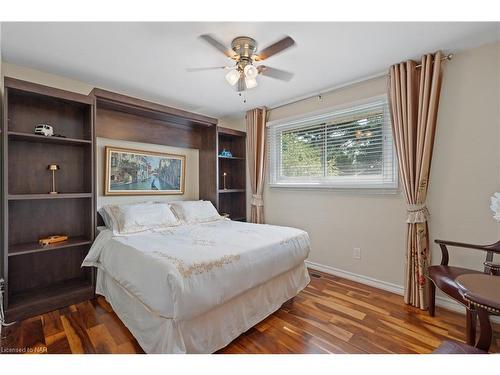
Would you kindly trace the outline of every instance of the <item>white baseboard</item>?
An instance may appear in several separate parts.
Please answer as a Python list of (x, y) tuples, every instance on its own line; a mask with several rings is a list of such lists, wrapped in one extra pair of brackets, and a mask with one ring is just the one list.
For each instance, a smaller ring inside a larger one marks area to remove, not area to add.
[[(357, 274), (329, 266), (309, 261), (306, 261), (307, 267), (316, 270), (329, 274), (351, 280), (387, 291), (400, 295), (404, 295), (404, 290), (403, 286), (380, 280), (367, 276)], [(436, 296), (436, 305), (440, 307), (460, 313), (465, 315), (465, 308), (460, 304), (447, 297), (441, 296)]]
[(395, 284), (383, 281), (370, 277), (353, 273), (348, 271), (343, 270), (329, 266), (309, 261), (306, 262), (307, 267), (316, 270), (329, 274), (336, 276), (345, 278), (354, 281), (367, 285), (372, 286), (384, 290), (397, 294), (402, 295), (404, 291), (402, 286)]

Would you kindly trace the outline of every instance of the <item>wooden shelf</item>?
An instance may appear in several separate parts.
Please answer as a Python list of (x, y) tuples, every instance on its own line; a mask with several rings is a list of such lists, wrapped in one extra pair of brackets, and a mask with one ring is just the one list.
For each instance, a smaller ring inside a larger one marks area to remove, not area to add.
[(227, 159), (232, 160), (230, 159), (237, 160), (245, 160), (245, 158), (244, 157), (240, 157), (230, 156), (232, 157), (227, 156), (223, 156), (219, 155), (218, 158), (221, 159)]
[[(246, 133), (228, 128), (218, 127), (218, 137), (217, 148), (218, 162), (217, 177), (218, 181), (217, 188), (217, 209), (221, 212), (226, 213), (234, 220), (240, 220), (246, 218), (246, 167), (245, 163), (246, 153), (246, 146), (245, 141)], [(234, 156), (229, 157), (220, 155), (223, 149), (231, 152)], [(229, 189), (221, 189), (225, 186), (229, 186)]]
[(217, 119), (186, 111), (143, 100), (101, 89), (95, 87), (89, 95), (96, 98), (97, 106), (99, 108), (121, 112), (150, 119), (165, 121), (170, 124), (176, 124), (185, 127), (187, 126), (212, 127), (217, 123)]
[(8, 194), (8, 200), (32, 200), (53, 199), (70, 199), (91, 198), (93, 193), (67, 193), (51, 194), (46, 193), (46, 194)]
[(44, 143), (65, 144), (88, 145), (92, 144), (91, 140), (71, 138), (54, 137), (50, 137), (34, 134), (26, 133), (22, 132), (8, 131), (8, 135), (10, 140), (19, 141), (37, 142)]
[(74, 247), (91, 244), (93, 241), (85, 237), (74, 237), (70, 238), (66, 241), (45, 246), (40, 245), (38, 242), (26, 243), (22, 244), (10, 245), (8, 251), (8, 257), (16, 256), (25, 254), (36, 253), (40, 253), (48, 251), (56, 250), (64, 248)]
[[(2, 153), (3, 166), (2, 177), (5, 203), (2, 210), (5, 223), (2, 241), (2, 268), (1, 273), (5, 280), (4, 305), (8, 321), (24, 319), (89, 299), (94, 296), (94, 269), (80, 266), (88, 252), (94, 238), (95, 200), (94, 149), (95, 145), (94, 108), (95, 98), (5, 77), (2, 132), (4, 139)], [(32, 133), (34, 125), (45, 122), (54, 125), (54, 131), (67, 137), (48, 137)], [(66, 234), (70, 236), (69, 240), (46, 246), (38, 245), (38, 239), (51, 234)], [(51, 175), (46, 166), (57, 163), (63, 172), (55, 174), (59, 194), (49, 194), (51, 187)]]
[(236, 193), (245, 192), (245, 189), (219, 189), (219, 194), (226, 193)]
[(226, 137), (232, 138), (235, 137), (245, 138), (246, 137), (246, 133), (245, 132), (229, 128), (222, 127), (218, 127), (218, 131), (219, 135)]
[(35, 288), (12, 294), (9, 298), (9, 304), (6, 313), (8, 321), (20, 320), (26, 317), (35, 315), (49, 309), (64, 307), (79, 301), (91, 298), (94, 295), (92, 282), (82, 279), (72, 279), (42, 288)]

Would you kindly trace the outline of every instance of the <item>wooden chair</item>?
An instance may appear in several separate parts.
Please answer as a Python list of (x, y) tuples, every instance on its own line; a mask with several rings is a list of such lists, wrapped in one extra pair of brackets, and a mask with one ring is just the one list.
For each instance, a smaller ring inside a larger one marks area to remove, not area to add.
[[(429, 315), (435, 316), (435, 293), (436, 287), (452, 298), (466, 307), (466, 327), (467, 345), (475, 346), (476, 321), (476, 313), (473, 307), (469, 307), (467, 302), (463, 298), (459, 292), (459, 288), (455, 280), (459, 276), (464, 274), (485, 273), (495, 275), (500, 275), (500, 264), (493, 263), (493, 254), (500, 254), (500, 241), (490, 245), (478, 245), (448, 241), (439, 240), (435, 240), (435, 243), (439, 244), (442, 254), (441, 264), (428, 267), (428, 274), (427, 278), (431, 281), (429, 295)], [(484, 264), (484, 272), (448, 265), (449, 259), (449, 255), (447, 246), (458, 247), (483, 251), (488, 252)]]

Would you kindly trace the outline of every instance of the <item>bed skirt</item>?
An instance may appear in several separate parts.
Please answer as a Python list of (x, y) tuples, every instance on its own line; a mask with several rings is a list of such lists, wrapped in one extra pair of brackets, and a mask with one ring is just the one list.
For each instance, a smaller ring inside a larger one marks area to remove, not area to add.
[(143, 350), (147, 353), (212, 353), (226, 346), (237, 337), (280, 308), (283, 303), (297, 295), (300, 291), (306, 287), (310, 280), (307, 269), (304, 263), (295, 268), (276, 277), (265, 283), (253, 288), (225, 303), (201, 315), (191, 319), (178, 321), (163, 317), (151, 310), (103, 271), (98, 268), (97, 277), (96, 293), (104, 296), (118, 316), (136, 339)]

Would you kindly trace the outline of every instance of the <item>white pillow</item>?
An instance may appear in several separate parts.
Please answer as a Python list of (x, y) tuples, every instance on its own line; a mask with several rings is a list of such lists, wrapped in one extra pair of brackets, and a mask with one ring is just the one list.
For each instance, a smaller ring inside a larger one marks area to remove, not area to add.
[(108, 205), (101, 208), (106, 214), (102, 215), (104, 220), (110, 223), (106, 225), (112, 230), (115, 235), (125, 235), (143, 232), (148, 230), (165, 228), (180, 225), (179, 221), (167, 203), (157, 203), (146, 202), (142, 203), (119, 205)]
[(104, 223), (106, 228), (113, 230), (114, 229), (113, 226), (114, 224), (112, 218), (111, 219), (105, 209), (105, 206), (102, 207), (97, 210), (103, 220)]
[(130, 206), (140, 204), (151, 204), (154, 202), (142, 202), (138, 203), (131, 203), (115, 205), (106, 205), (99, 208), (98, 211), (102, 218), (106, 227), (107, 228), (113, 231), (118, 232), (118, 224), (113, 214), (107, 212), (112, 210), (113, 209), (109, 207), (115, 206), (119, 208), (126, 206)]
[(205, 201), (202, 200), (198, 201), (178, 201), (170, 202), (171, 206), (178, 218), (186, 223), (199, 223), (204, 222), (215, 221), (223, 219), (219, 214), (213, 205), (210, 201)]

